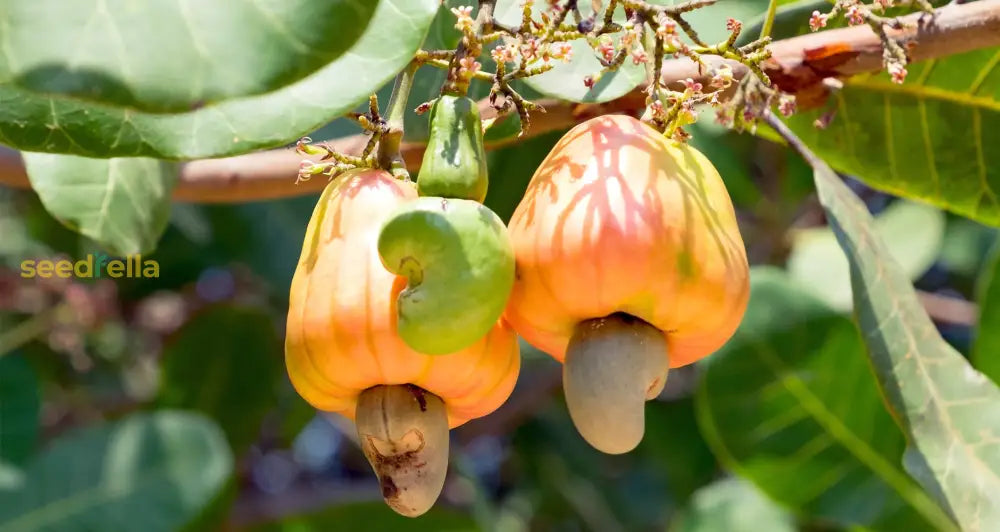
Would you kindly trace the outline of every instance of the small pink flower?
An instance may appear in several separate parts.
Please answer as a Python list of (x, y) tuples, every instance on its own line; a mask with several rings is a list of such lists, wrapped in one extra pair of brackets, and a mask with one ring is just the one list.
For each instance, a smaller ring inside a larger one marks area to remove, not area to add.
[(723, 65), (717, 69), (716, 69), (711, 80), (711, 86), (717, 88), (724, 88), (729, 86), (733, 81), (733, 71), (729, 65)]
[(456, 21), (455, 28), (464, 32), (473, 30), (474, 21), (471, 16), (472, 8), (471, 6), (459, 6), (451, 9), (451, 11), (455, 16), (457, 20)]
[(606, 62), (610, 62), (614, 59), (615, 51), (614, 44), (608, 39), (602, 39), (598, 48), (598, 51), (603, 57)]
[(903, 84), (908, 73), (904, 65), (898, 62), (892, 62), (887, 65), (887, 70), (891, 77), (892, 82), (898, 84)]
[(570, 42), (562, 41), (549, 44), (549, 53), (552, 58), (568, 62), (572, 59), (573, 47)]
[(662, 16), (657, 27), (656, 35), (663, 39), (676, 34), (676, 22), (666, 16)]
[(596, 83), (596, 80), (594, 76), (590, 75), (589, 75), (584, 78), (583, 82), (585, 87), (589, 88), (593, 88)]
[(731, 17), (727, 19), (726, 25), (726, 29), (731, 32), (737, 32), (741, 31), (742, 26), (741, 22)]
[(637, 48), (631, 53), (632, 60), (635, 65), (646, 63), (649, 59), (647, 53), (641, 48)]
[(809, 26), (812, 31), (816, 31), (826, 26), (828, 19), (828, 15), (822, 14), (818, 11), (813, 11), (813, 12), (809, 20)]
[(650, 104), (650, 109), (654, 116), (661, 117), (665, 114), (665, 110), (661, 101), (657, 100)]
[(701, 83), (696, 81), (691, 78), (686, 78), (683, 82), (687, 90), (691, 91), (693, 93), (698, 93), (702, 91), (703, 87)]
[(782, 95), (779, 101), (778, 109), (780, 113), (784, 116), (790, 116), (795, 113), (797, 108), (796, 103), (794, 96), (788, 95)]
[(480, 70), (481, 64), (475, 60), (475, 58), (470, 56), (466, 56), (461, 58), (459, 62), (460, 65), (459, 74), (470, 79), (474, 74)]
[(864, 24), (865, 20), (864, 16), (864, 12), (860, 6), (856, 5), (852, 5), (852, 6), (848, 8), (847, 13), (848, 21), (849, 25), (859, 25)]
[(874, 6), (876, 6), (883, 11), (887, 9), (893, 5), (893, 0), (874, 0)]
[(521, 55), (526, 62), (532, 61), (538, 58), (540, 50), (540, 44), (538, 40), (534, 38), (531, 38), (524, 42), (523, 42), (520, 48)]

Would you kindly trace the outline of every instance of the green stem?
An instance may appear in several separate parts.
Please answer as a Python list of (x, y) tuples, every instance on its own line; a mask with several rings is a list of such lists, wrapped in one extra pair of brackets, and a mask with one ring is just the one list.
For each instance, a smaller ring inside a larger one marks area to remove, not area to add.
[(51, 321), (59, 307), (53, 307), (19, 323), (2, 334), (0, 334), (0, 358), (37, 338), (47, 331)]
[(401, 72), (397, 75), (388, 107), (387, 120), (390, 129), (397, 129), (402, 131), (404, 126), (404, 119), (409, 97), (412, 87), (414, 76), (420, 65), (417, 62), (413, 61)]
[(771, 34), (778, 4), (778, 0), (770, 0), (764, 23), (761, 30), (760, 37), (762, 39), (770, 36)]
[(421, 64), (415, 61), (411, 61), (404, 70), (397, 75), (389, 103), (387, 117), (387, 130), (380, 136), (377, 154), (378, 166), (389, 171), (396, 177), (402, 179), (410, 178), (400, 151), (400, 147), (403, 138), (406, 109), (415, 74)]

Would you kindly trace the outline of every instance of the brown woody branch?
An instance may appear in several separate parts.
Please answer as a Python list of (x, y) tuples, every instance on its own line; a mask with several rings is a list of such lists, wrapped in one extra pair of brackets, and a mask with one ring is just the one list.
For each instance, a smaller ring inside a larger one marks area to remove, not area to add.
[[(882, 44), (877, 35), (866, 25), (805, 35), (775, 42), (770, 46), (773, 56), (764, 66), (764, 70), (781, 89), (798, 95), (800, 109), (820, 104), (825, 98), (824, 78), (843, 78), (862, 73), (879, 71), (882, 67)], [(289, 148), (225, 158), (193, 161), (184, 164), (174, 195), (176, 201), (212, 203), (247, 202), (316, 193), (325, 186), (327, 180), (319, 178), (296, 185), (295, 181), (301, 157)], [(910, 42), (911, 62), (917, 62), (1000, 45), (1000, 0), (982, 0), (968, 4), (951, 4), (936, 11), (935, 15), (915, 14), (905, 17), (911, 28), (889, 31), (890, 36), (903, 38)], [(576, 104), (551, 100), (537, 101), (549, 112), (536, 114), (525, 137), (566, 129), (588, 117), (610, 113), (640, 113), (646, 100), (638, 89), (624, 98), (604, 104)], [(0, 145), (0, 184), (21, 188), (30, 187), (19, 153)], [(669, 86), (687, 78), (706, 79), (697, 64), (686, 58), (664, 61), (662, 76)], [(332, 148), (345, 153), (357, 153), (364, 147), (368, 137), (359, 135), (330, 141)], [(403, 143), (401, 151), (411, 171), (417, 169), (422, 158), (423, 144)], [(738, 79), (749, 72), (743, 64), (711, 56), (702, 58), (710, 66), (729, 63)], [(496, 113), (487, 102), (481, 102), (480, 108), (485, 119)], [(516, 139), (489, 144), (487, 148), (496, 148)]]

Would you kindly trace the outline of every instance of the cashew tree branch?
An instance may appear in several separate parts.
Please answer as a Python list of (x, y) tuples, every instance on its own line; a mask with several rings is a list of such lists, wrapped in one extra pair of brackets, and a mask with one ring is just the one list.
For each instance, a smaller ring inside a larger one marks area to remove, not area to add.
[[(822, 104), (826, 96), (825, 78), (846, 78), (857, 74), (880, 71), (882, 67), (882, 42), (869, 26), (856, 26), (794, 37), (771, 43), (772, 57), (764, 65), (764, 71), (780, 89), (797, 95), (800, 109)], [(316, 193), (325, 186), (327, 180), (317, 179), (295, 184), (301, 157), (291, 149), (278, 149), (233, 157), (192, 161), (184, 164), (174, 195), (176, 202), (229, 203), (265, 200)], [(1000, 0), (982, 0), (967, 4), (951, 3), (932, 14), (917, 13), (903, 17), (908, 27), (898, 30), (888, 29), (889, 36), (904, 38), (915, 43), (910, 52), (912, 63), (1000, 45)], [(533, 114), (531, 127), (522, 139), (568, 128), (589, 117), (609, 113), (640, 114), (645, 104), (645, 96), (638, 89), (620, 99), (603, 104), (577, 104), (553, 100), (536, 101), (548, 112)], [(18, 151), (0, 146), (0, 184), (18, 188), (31, 187)], [(677, 89), (686, 78), (707, 80), (693, 61), (682, 58), (664, 61), (661, 73), (667, 85)], [(369, 139), (364, 134), (331, 140), (330, 147), (342, 153), (360, 153)], [(410, 170), (417, 170), (425, 147), (420, 143), (403, 142), (399, 149)], [(749, 71), (741, 63), (707, 55), (703, 60), (710, 66), (728, 62), (737, 78), (745, 77)], [(479, 107), (484, 118), (495, 117), (495, 110), (484, 100)], [(492, 149), (520, 140), (512, 138), (507, 141), (487, 144)]]

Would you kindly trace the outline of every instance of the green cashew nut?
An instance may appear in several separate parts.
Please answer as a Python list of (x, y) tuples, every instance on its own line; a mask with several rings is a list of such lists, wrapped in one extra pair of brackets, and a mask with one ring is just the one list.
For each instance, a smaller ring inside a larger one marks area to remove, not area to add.
[(378, 242), (378, 250), (382, 261), (387, 270), (408, 280), (408, 285), (399, 295), (397, 301), (397, 330), (404, 342), (417, 351), (427, 354), (445, 354), (459, 351), (485, 336), (503, 312), (514, 282), (514, 254), (505, 225), (490, 209), (472, 200), (426, 197), (415, 200), (399, 207), (382, 227)]
[(419, 196), (453, 198), (474, 200), (481, 203), (486, 196), (488, 185), (487, 163), (480, 115), (475, 101), (469, 98), (443, 94), (433, 105), (430, 112), (430, 134), (417, 179), (417, 188)]

